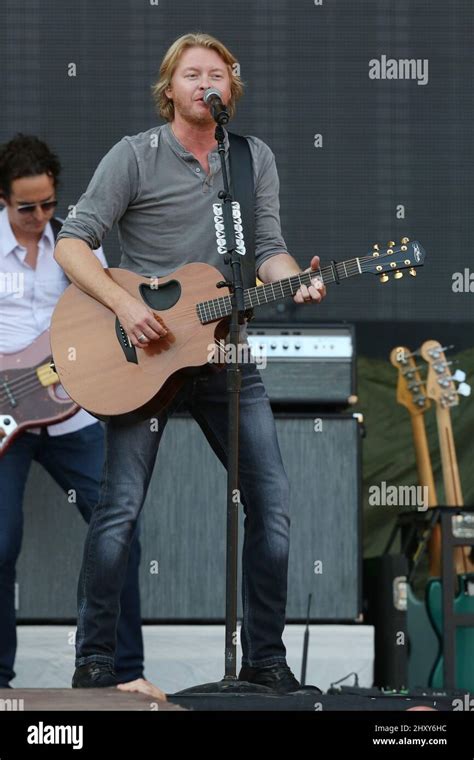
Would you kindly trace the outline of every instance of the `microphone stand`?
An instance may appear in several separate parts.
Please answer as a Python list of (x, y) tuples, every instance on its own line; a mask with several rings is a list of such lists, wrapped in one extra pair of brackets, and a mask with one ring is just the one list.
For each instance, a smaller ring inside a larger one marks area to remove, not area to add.
[[(230, 346), (232, 346), (232, 361), (228, 363), (227, 374), (228, 409), (227, 509), (226, 575), (225, 652), (225, 677), (220, 681), (194, 686), (176, 693), (178, 695), (220, 693), (244, 693), (275, 694), (269, 687), (238, 680), (236, 672), (237, 595), (238, 557), (238, 511), (240, 498), (238, 474), (239, 450), (239, 424), (241, 373), (238, 360), (239, 327), (245, 320), (244, 296), (240, 256), (236, 249), (232, 208), (233, 199), (230, 192), (225, 157), (225, 137), (223, 125), (229, 121), (228, 113), (222, 109), (211, 109), (217, 124), (215, 132), (221, 163), (224, 190), (220, 191), (218, 195), (223, 201), (223, 220), (227, 250), (224, 261), (231, 266), (232, 280), (219, 282), (217, 287), (228, 287), (231, 294)], [(239, 499), (234, 498), (238, 493)]]

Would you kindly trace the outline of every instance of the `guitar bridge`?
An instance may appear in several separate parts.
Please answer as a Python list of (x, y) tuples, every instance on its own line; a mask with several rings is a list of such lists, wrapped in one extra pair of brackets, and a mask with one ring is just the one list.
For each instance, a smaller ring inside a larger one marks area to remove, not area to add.
[(116, 334), (126, 359), (128, 362), (138, 364), (138, 360), (136, 350), (129, 338), (123, 327), (117, 317), (115, 323), (115, 328)]

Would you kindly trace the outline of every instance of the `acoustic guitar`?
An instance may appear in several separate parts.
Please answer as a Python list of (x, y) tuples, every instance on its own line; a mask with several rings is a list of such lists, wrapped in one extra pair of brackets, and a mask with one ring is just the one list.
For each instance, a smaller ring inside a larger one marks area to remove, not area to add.
[(0, 457), (4, 454), (12, 443), (23, 431), (33, 427), (43, 427), (61, 422), (69, 418), (79, 411), (79, 406), (71, 400), (63, 390), (59, 382), (59, 378), (51, 367), (51, 354), (49, 330), (45, 330), (32, 344), (20, 352), (8, 354), (0, 354)]
[[(216, 296), (217, 290), (225, 285), (219, 270), (207, 264), (191, 263), (160, 279), (144, 277), (121, 268), (105, 269), (105, 274), (128, 292), (149, 306), (157, 318), (168, 330), (167, 335), (143, 348), (135, 349), (114, 312), (73, 284), (64, 291), (53, 314), (51, 326), (51, 343), (55, 369), (70, 398), (98, 418), (131, 414), (144, 419), (166, 407), (184, 381), (183, 373), (189, 368), (206, 366), (214, 344), (226, 335), (231, 311), (231, 295)], [(302, 284), (310, 285), (312, 278), (319, 276), (326, 285), (364, 274), (376, 275), (385, 283), (392, 271), (398, 280), (407, 269), (413, 277), (426, 258), (420, 243), (403, 238), (398, 248), (392, 240), (386, 251), (379, 251), (377, 245), (368, 255), (330, 264), (312, 272), (302, 272), (285, 279), (244, 290), (244, 306), (248, 309), (293, 296)]]

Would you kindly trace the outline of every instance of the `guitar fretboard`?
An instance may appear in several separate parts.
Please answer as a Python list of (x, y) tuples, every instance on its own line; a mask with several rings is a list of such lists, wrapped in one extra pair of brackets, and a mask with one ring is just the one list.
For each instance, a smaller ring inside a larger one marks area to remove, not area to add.
[[(311, 272), (302, 272), (287, 278), (261, 286), (251, 288), (244, 290), (244, 305), (246, 309), (280, 300), (296, 294), (301, 285), (310, 285), (313, 278), (320, 278), (325, 285), (362, 274), (363, 270), (359, 258), (332, 264)], [(218, 320), (230, 315), (232, 310), (231, 295), (225, 296), (198, 303), (196, 308), (200, 320), (202, 324)]]

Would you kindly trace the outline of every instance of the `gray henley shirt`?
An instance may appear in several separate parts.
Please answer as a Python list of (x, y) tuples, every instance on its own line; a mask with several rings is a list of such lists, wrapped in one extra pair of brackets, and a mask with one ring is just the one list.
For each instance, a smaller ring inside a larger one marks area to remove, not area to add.
[[(126, 136), (113, 146), (100, 162), (87, 188), (76, 205), (74, 214), (67, 217), (57, 239), (76, 238), (83, 240), (93, 249), (98, 249), (107, 233), (117, 222), (121, 252), (120, 266), (145, 276), (164, 276), (191, 262), (204, 262), (217, 267), (224, 276), (230, 277), (230, 270), (217, 250), (212, 203), (219, 202), (218, 193), (223, 187), (220, 158), (216, 148), (208, 154), (210, 171), (208, 176), (194, 155), (184, 148), (175, 136), (169, 122), (133, 136)], [(257, 272), (262, 263), (274, 255), (287, 252), (286, 245), (281, 233), (279, 211), (279, 180), (273, 152), (260, 138), (248, 136), (253, 161), (255, 193), (255, 255)], [(229, 139), (225, 130), (226, 162), (228, 168)]]

